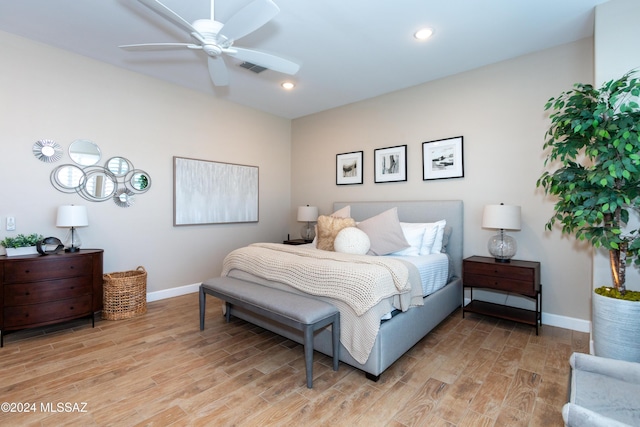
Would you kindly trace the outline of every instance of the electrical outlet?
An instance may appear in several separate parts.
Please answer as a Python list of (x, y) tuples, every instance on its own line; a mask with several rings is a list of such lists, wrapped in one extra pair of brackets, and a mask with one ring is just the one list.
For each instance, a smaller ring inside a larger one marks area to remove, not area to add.
[(15, 222), (15, 218), (13, 217), (7, 217), (6, 222), (6, 230), (9, 231), (15, 231), (16, 227)]

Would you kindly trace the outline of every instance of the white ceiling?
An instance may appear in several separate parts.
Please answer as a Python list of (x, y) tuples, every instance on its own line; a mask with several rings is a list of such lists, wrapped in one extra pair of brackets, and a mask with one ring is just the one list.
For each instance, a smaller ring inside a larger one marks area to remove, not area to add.
[[(282, 11), (263, 27), (235, 42), (237, 46), (267, 51), (301, 63), (301, 70), (293, 78), (270, 70), (257, 74), (236, 66), (239, 62), (227, 57), (231, 84), (227, 87), (214, 87), (209, 78), (205, 53), (198, 51), (183, 51), (126, 52), (116, 46), (126, 44), (161, 42), (192, 42), (183, 30), (168, 22), (136, 0), (0, 0), (0, 30), (18, 35), (121, 67), (287, 118), (295, 118), (380, 95), (525, 54), (578, 40), (593, 35), (594, 7), (607, 0), (274, 0)], [(168, 7), (188, 21), (209, 17), (210, 0), (160, 0)], [(223, 22), (252, 0), (217, 0), (215, 4), (216, 20)], [(411, 34), (423, 25), (435, 28), (435, 35), (427, 42), (417, 42)], [(280, 83), (288, 79), (294, 81), (297, 88), (288, 92), (280, 88)]]

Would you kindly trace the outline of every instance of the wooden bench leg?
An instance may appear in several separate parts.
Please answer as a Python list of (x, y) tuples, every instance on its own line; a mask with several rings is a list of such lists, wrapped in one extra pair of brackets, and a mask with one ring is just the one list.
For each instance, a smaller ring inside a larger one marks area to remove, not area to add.
[(206, 305), (205, 299), (206, 297), (204, 289), (201, 285), (199, 291), (199, 299), (200, 321), (200, 330), (204, 330), (205, 312), (205, 303)]
[(306, 372), (307, 386), (308, 388), (312, 388), (313, 380), (313, 354), (314, 350), (313, 345), (313, 340), (314, 332), (313, 325), (304, 325), (304, 351)]
[(333, 361), (333, 370), (338, 372), (339, 362), (340, 338), (340, 317), (339, 313), (334, 316), (334, 320), (332, 324), (332, 339)]
[(229, 323), (231, 319), (231, 312), (232, 304), (228, 302), (225, 302), (225, 318), (227, 323)]

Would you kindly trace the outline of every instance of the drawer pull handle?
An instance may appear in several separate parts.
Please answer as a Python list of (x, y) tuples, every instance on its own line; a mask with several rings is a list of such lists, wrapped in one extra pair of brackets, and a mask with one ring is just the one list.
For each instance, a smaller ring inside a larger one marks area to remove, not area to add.
[(29, 296), (30, 294), (30, 293), (28, 290), (26, 293), (25, 291), (25, 296)]
[(25, 273), (28, 273), (26, 274), (30, 273), (30, 270), (26, 269), (28, 270), (25, 270)]
[(72, 306), (71, 305), (70, 310), (73, 310), (75, 308)]

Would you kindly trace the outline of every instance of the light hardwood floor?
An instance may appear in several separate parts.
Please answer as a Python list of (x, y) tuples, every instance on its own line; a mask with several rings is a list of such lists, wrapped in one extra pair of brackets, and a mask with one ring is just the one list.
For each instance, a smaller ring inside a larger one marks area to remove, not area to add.
[[(268, 425), (307, 426), (562, 426), (561, 409), (566, 400), (569, 370), (568, 359), (573, 351), (588, 352), (588, 334), (543, 325), (539, 337), (533, 328), (471, 315), (463, 319), (458, 310), (380, 376), (378, 383), (367, 380), (362, 372), (341, 363), (338, 373), (331, 370), (331, 358), (315, 353), (313, 389), (306, 389), (302, 346), (237, 319), (225, 324), (219, 301), (208, 297), (205, 331), (199, 330), (197, 293), (149, 303), (147, 315), (120, 321), (97, 321), (94, 329), (87, 318), (58, 326), (8, 334), (0, 354), (0, 402), (31, 405), (32, 413), (0, 413), (0, 425), (73, 425), (228, 426), (232, 425), (263, 426)], [(58, 403), (69, 403), (71, 409), (85, 412), (53, 412)]]

